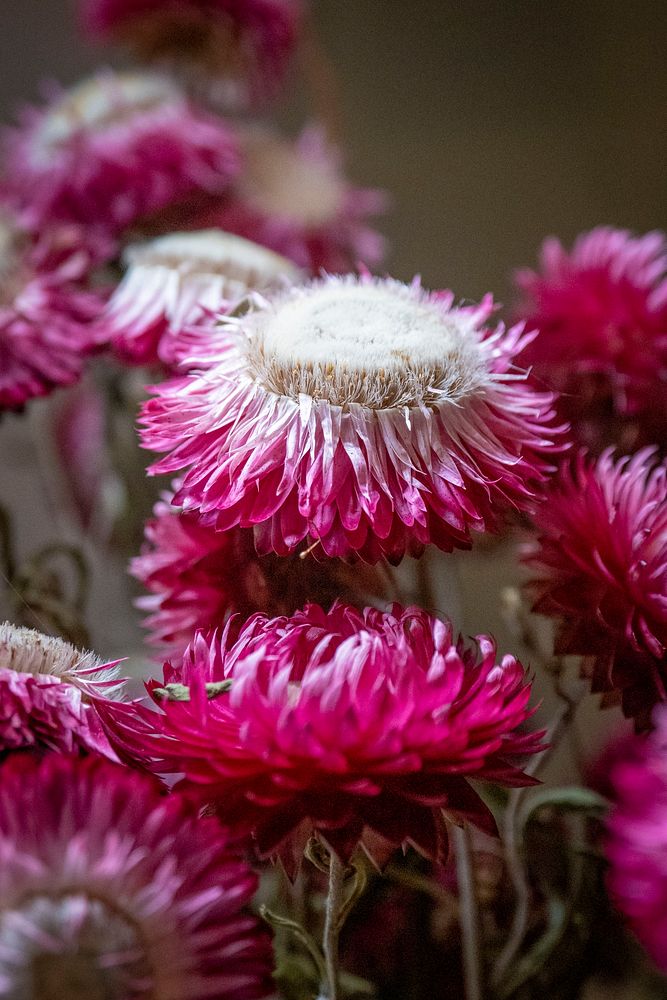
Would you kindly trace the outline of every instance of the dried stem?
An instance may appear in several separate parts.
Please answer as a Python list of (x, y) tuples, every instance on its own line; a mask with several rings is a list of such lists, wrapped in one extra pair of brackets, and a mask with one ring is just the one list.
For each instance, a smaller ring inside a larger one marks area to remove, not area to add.
[(471, 845), (469, 831), (465, 828), (455, 827), (454, 834), (459, 905), (459, 921), (461, 929), (464, 977), (464, 990), (465, 1000), (482, 1000), (483, 995), (482, 972), (482, 954), (479, 912), (474, 880)]
[(323, 949), (326, 972), (326, 982), (322, 983), (321, 995), (329, 1000), (338, 1000), (339, 972), (339, 938), (341, 927), (341, 913), (345, 900), (344, 886), (345, 874), (345, 866), (333, 851), (329, 853), (329, 885), (326, 906), (325, 922), (323, 938)]

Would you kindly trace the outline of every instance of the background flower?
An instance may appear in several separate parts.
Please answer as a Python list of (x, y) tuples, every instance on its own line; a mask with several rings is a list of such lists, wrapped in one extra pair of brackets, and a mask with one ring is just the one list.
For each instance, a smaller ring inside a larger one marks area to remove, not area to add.
[(108, 1000), (147, 996), (160, 1000), (219, 998), (252, 1000), (269, 994), (270, 948), (256, 920), (242, 911), (254, 892), (257, 880), (229, 848), (226, 836), (214, 819), (199, 819), (180, 795), (166, 797), (150, 779), (101, 759), (79, 760), (52, 755), (38, 764), (34, 759), (15, 758), (4, 764), (0, 773), (0, 993), (9, 996), (67, 996), (68, 1000), (87, 1000), (98, 993), (101, 978)]
[(143, 413), (145, 447), (170, 453), (150, 470), (167, 473), (190, 466), (175, 500), (219, 529), (254, 526), (257, 551), (287, 554), (302, 544), (319, 545), (326, 555), (398, 562), (406, 552), (418, 555), (430, 541), (445, 551), (471, 546), (471, 531), (496, 530), (503, 510), (528, 506), (550, 470), (549, 457), (559, 449), (560, 430), (552, 426), (551, 396), (534, 392), (513, 362), (526, 340), (522, 328), (486, 327), (493, 306), (489, 298), (477, 307), (455, 308), (452, 293), (427, 293), (418, 286), (364, 276), (325, 279), (266, 298), (240, 318), (220, 318), (227, 336), (218, 335), (189, 359), (199, 374), (159, 385)]
[[(328, 614), (314, 604), (286, 619), (255, 615), (241, 630), (237, 641), (197, 635), (178, 669), (166, 665), (165, 682), (189, 686), (189, 700), (163, 703), (157, 681), (148, 685), (162, 712), (136, 706), (102, 707), (103, 717), (123, 755), (157, 772), (185, 774), (182, 785), (214, 805), (222, 820), (241, 832), (253, 830), (261, 856), (279, 854), (289, 872), (295, 871), (310, 833), (317, 830), (345, 860), (360, 841), (380, 857), (406, 841), (433, 858), (443, 859), (448, 841), (443, 812), (460, 821), (465, 817), (494, 832), (493, 817), (466, 779), (521, 785), (533, 783), (512, 761), (516, 755), (539, 751), (541, 734), (517, 732), (529, 715), (530, 687), (520, 663), (508, 656), (497, 663), (494, 641), (480, 636), (477, 653), (454, 641), (451, 626), (418, 609), (362, 612), (337, 603)], [(231, 690), (214, 698), (204, 684), (231, 680)]]
[(522, 353), (521, 362), (532, 366), (535, 380), (561, 393), (560, 410), (571, 421), (581, 440), (597, 451), (613, 441), (628, 449), (640, 443), (664, 442), (667, 429), (667, 408), (664, 402), (667, 385), (667, 243), (663, 234), (656, 232), (637, 238), (624, 230), (600, 227), (578, 237), (569, 255), (556, 238), (545, 241), (540, 258), (541, 272), (519, 271), (516, 281), (524, 296), (519, 312), (529, 327), (539, 329), (540, 335)]
[(595, 463), (580, 455), (571, 469), (565, 469), (553, 491), (538, 510), (535, 521), (538, 537), (524, 556), (535, 573), (531, 587), (536, 596), (535, 610), (559, 620), (557, 651), (593, 656), (593, 691), (622, 691), (624, 711), (646, 726), (654, 703), (667, 700), (667, 465), (655, 463), (654, 450), (646, 448), (632, 457), (615, 458), (608, 450)]

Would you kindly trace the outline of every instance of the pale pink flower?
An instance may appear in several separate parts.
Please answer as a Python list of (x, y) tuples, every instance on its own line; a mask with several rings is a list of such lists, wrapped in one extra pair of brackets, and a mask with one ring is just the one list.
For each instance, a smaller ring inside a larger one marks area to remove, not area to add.
[(662, 707), (654, 714), (656, 728), (649, 738), (637, 744), (632, 755), (617, 765), (613, 774), (616, 804), (608, 822), (606, 853), (609, 862), (608, 883), (612, 900), (625, 917), (639, 940), (662, 971), (667, 973), (667, 709)]
[(152, 472), (168, 472), (189, 467), (175, 501), (219, 529), (254, 527), (258, 552), (288, 554), (303, 544), (320, 546), (327, 556), (399, 560), (407, 552), (418, 555), (430, 541), (445, 551), (471, 546), (471, 531), (495, 530), (504, 510), (529, 506), (548, 473), (561, 431), (552, 425), (552, 397), (534, 391), (512, 361), (527, 339), (522, 327), (490, 329), (486, 324), (493, 307), (489, 297), (479, 307), (455, 307), (452, 293), (426, 293), (418, 284), (351, 276), (321, 280), (255, 301), (254, 308), (239, 318), (220, 318), (221, 330), (188, 359), (199, 373), (159, 385), (143, 412), (145, 446), (171, 453), (154, 466)]
[(149, 998), (156, 1000), (257, 1000), (272, 993), (268, 937), (245, 908), (256, 889), (256, 878), (230, 847), (227, 836), (214, 818), (200, 819), (181, 795), (166, 796), (153, 779), (99, 758), (77, 759), (53, 754), (40, 761), (19, 754), (0, 767), (0, 996), (20, 998), (62, 997), (71, 1000)]
[(85, 288), (96, 253), (83, 241), (81, 232), (75, 227), (67, 226), (46, 232), (37, 240), (22, 225), (14, 213), (6, 208), (0, 209), (0, 410), (20, 410), (30, 399), (48, 394), (55, 388), (69, 384), (78, 379), (88, 356), (97, 345), (92, 323), (100, 314), (104, 304), (102, 295)]
[(240, 133), (243, 166), (228, 196), (196, 217), (201, 226), (213, 225), (263, 245), (288, 258), (316, 277), (323, 270), (330, 272), (347, 272), (362, 262), (370, 266), (381, 264), (384, 254), (384, 240), (369, 224), (369, 218), (385, 209), (386, 197), (382, 191), (353, 187), (345, 177), (339, 152), (327, 143), (322, 130), (311, 126), (294, 142), (268, 131), (250, 130)]
[(92, 701), (104, 698), (121, 698), (123, 685), (118, 679), (117, 663), (104, 663), (92, 653), (80, 651), (61, 639), (47, 636), (33, 630), (0, 623), (0, 759), (6, 751), (31, 749), (67, 752), (93, 752), (115, 757), (100, 726)]
[(338, 561), (317, 561), (311, 556), (303, 560), (297, 555), (285, 558), (270, 554), (260, 557), (256, 554), (252, 530), (237, 528), (219, 532), (203, 524), (196, 515), (182, 513), (170, 503), (174, 494), (166, 494), (155, 506), (153, 519), (147, 522), (145, 530), (146, 541), (141, 555), (132, 560), (131, 572), (149, 590), (149, 595), (137, 599), (137, 605), (148, 613), (143, 625), (149, 630), (150, 642), (169, 658), (181, 657), (196, 631), (221, 628), (233, 614), (232, 631), (236, 631), (251, 614), (261, 611), (270, 615), (291, 614), (310, 599), (328, 607), (339, 597), (351, 603), (361, 604), (381, 597), (385, 588), (379, 574), (370, 567), (352, 570)]
[(133, 363), (152, 364), (159, 361), (168, 366), (176, 364), (187, 349), (184, 329), (198, 322), (213, 325), (212, 314), (233, 306), (251, 291), (267, 289), (299, 280), (300, 272), (290, 261), (241, 237), (215, 230), (170, 234), (145, 243), (129, 247), (125, 254), (127, 273), (113, 294), (100, 321), (101, 337), (110, 341), (120, 357)]
[[(240, 832), (253, 831), (261, 857), (279, 854), (289, 872), (295, 871), (308, 837), (316, 831), (346, 860), (359, 842), (378, 856), (407, 841), (432, 858), (444, 859), (447, 847), (445, 816), (460, 821), (466, 817), (493, 833), (494, 819), (467, 779), (517, 785), (533, 783), (516, 765), (516, 756), (539, 751), (541, 734), (517, 731), (529, 717), (530, 686), (521, 665), (509, 655), (497, 663), (495, 642), (480, 636), (477, 651), (456, 642), (450, 625), (415, 608), (388, 613), (336, 604), (328, 614), (313, 604), (289, 618), (252, 617), (235, 640), (198, 634), (177, 669), (166, 665), (164, 683), (188, 687), (188, 701), (165, 701), (163, 686), (154, 681), (148, 686), (161, 710), (157, 712), (141, 706), (103, 706), (103, 719), (123, 756), (159, 773), (184, 773), (182, 786), (213, 805), (224, 822)], [(230, 691), (219, 690), (227, 680)]]
[(528, 325), (541, 333), (527, 348), (520, 361), (533, 366), (534, 376), (539, 383), (562, 393), (559, 406), (582, 441), (598, 451), (606, 444), (619, 443), (628, 450), (642, 442), (649, 444), (667, 440), (667, 408), (664, 401), (667, 393), (667, 245), (663, 233), (655, 232), (638, 238), (623, 230), (602, 226), (579, 236), (569, 254), (554, 237), (543, 243), (540, 272), (520, 271), (516, 281), (524, 296), (519, 312)]
[(8, 133), (6, 141), (6, 169), (8, 190), (23, 209), (26, 219), (37, 228), (56, 219), (72, 220), (114, 234), (169, 206), (191, 199), (194, 194), (221, 194), (239, 167), (236, 140), (226, 123), (192, 104), (172, 79), (151, 73), (105, 71), (56, 96), (44, 109), (26, 111), (22, 125)]
[(95, 40), (123, 42), (143, 60), (165, 64), (172, 70), (185, 69), (193, 82), (201, 88), (205, 87), (225, 103), (239, 106), (271, 96), (281, 83), (299, 37), (302, 0), (80, 0), (82, 26)]
[(594, 691), (622, 691), (624, 711), (641, 725), (647, 724), (653, 704), (667, 699), (667, 464), (656, 464), (654, 449), (644, 449), (632, 457), (614, 458), (612, 451), (605, 451), (595, 463), (580, 455), (572, 468), (566, 468), (536, 514), (537, 538), (525, 555), (534, 572), (531, 587), (536, 596), (535, 610), (558, 620), (557, 652), (587, 655), (593, 658), (592, 678)]

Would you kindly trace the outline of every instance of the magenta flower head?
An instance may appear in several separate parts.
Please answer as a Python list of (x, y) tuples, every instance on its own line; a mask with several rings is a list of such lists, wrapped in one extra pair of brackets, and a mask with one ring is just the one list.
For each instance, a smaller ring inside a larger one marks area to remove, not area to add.
[(104, 663), (94, 654), (80, 651), (61, 639), (47, 636), (33, 630), (0, 623), (0, 760), (7, 751), (28, 749), (55, 750), (68, 753), (98, 753), (115, 758), (101, 727), (91, 702), (122, 697), (122, 684), (118, 679), (117, 663)]
[[(178, 670), (166, 665), (164, 686), (152, 681), (148, 688), (161, 709), (158, 713), (142, 706), (103, 707), (103, 718), (122, 756), (159, 773), (184, 773), (181, 785), (215, 807), (223, 822), (241, 833), (253, 831), (260, 856), (280, 855), (288, 872), (295, 871), (307, 839), (316, 831), (346, 860), (360, 841), (373, 856), (387, 857), (387, 850), (408, 842), (433, 859), (446, 855), (447, 835), (444, 818), (469, 819), (493, 833), (494, 821), (467, 778), (510, 785), (534, 783), (517, 767), (516, 756), (539, 751), (541, 734), (517, 731), (529, 716), (530, 687), (521, 664), (508, 655), (497, 664), (495, 642), (480, 636), (476, 652), (454, 640), (451, 626), (415, 608), (388, 613), (336, 604), (328, 614), (315, 604), (289, 618), (252, 617), (232, 644), (226, 637), (197, 635)], [(186, 701), (164, 701), (165, 694), (183, 689), (187, 688)]]
[(399, 561), (406, 552), (418, 555), (430, 541), (446, 551), (471, 547), (471, 531), (495, 530), (504, 509), (529, 505), (547, 473), (561, 433), (552, 425), (552, 397), (532, 390), (512, 361), (526, 340), (521, 327), (490, 329), (486, 324), (493, 307), (489, 298), (478, 307), (455, 308), (452, 293), (426, 293), (418, 284), (352, 276), (327, 278), (259, 300), (243, 317), (221, 319), (222, 331), (190, 361), (200, 372), (158, 386), (143, 412), (145, 446), (170, 453), (151, 470), (165, 473), (190, 466), (175, 500), (217, 528), (254, 527), (258, 552), (285, 555), (303, 544), (320, 547), (327, 556)]
[(616, 806), (609, 819), (606, 852), (609, 863), (608, 884), (612, 900), (626, 919), (639, 940), (662, 972), (667, 973), (667, 709), (661, 706), (654, 714), (655, 730), (647, 740), (637, 741), (636, 749), (626, 761), (617, 765), (614, 774)]
[(274, 93), (281, 82), (298, 40), (302, 0), (80, 0), (82, 26), (94, 39), (118, 41), (125, 44), (142, 59), (167, 65), (171, 69), (185, 68), (199, 85), (206, 85), (227, 104), (242, 105), (267, 98)]
[(598, 452), (605, 444), (620, 443), (624, 449), (665, 439), (667, 421), (664, 397), (667, 380), (667, 243), (663, 234), (655, 232), (638, 238), (623, 230), (601, 227), (580, 235), (569, 255), (556, 238), (548, 239), (541, 250), (541, 272), (520, 271), (516, 281), (524, 297), (519, 311), (529, 327), (541, 332), (521, 357), (521, 362), (532, 365), (538, 382), (562, 393), (560, 408), (583, 442)]
[(224, 191), (239, 166), (236, 142), (229, 128), (220, 119), (193, 107), (175, 82), (163, 76), (136, 72), (114, 73), (106, 70), (54, 98), (45, 109), (28, 111), (21, 126), (8, 133), (6, 144), (8, 189), (25, 211), (26, 218), (38, 228), (57, 219), (72, 220), (114, 234), (152, 214), (203, 193), (217, 195)]
[(149, 641), (167, 657), (181, 658), (197, 630), (209, 631), (221, 628), (233, 614), (232, 635), (251, 614), (261, 611), (271, 616), (292, 613), (311, 599), (329, 608), (339, 596), (349, 603), (364, 604), (383, 595), (382, 578), (371, 566), (352, 570), (338, 561), (317, 561), (295, 555), (284, 559), (271, 554), (260, 557), (256, 554), (252, 530), (237, 528), (219, 532), (203, 524), (196, 515), (179, 512), (171, 503), (172, 494), (165, 494), (154, 510), (154, 518), (146, 523), (145, 542), (142, 554), (131, 561), (131, 572), (149, 591), (149, 595), (138, 598), (137, 605), (149, 613), (143, 623), (149, 631)]
[(615, 459), (609, 450), (593, 463), (580, 455), (571, 469), (565, 469), (553, 491), (539, 509), (536, 518), (537, 539), (525, 556), (535, 573), (531, 586), (537, 598), (534, 610), (559, 620), (557, 651), (593, 657), (593, 690), (622, 692), (624, 711), (641, 725), (647, 725), (654, 703), (667, 700), (667, 464), (655, 464), (654, 449), (643, 449), (634, 456)]
[(383, 211), (387, 198), (382, 191), (353, 187), (345, 177), (340, 153), (328, 144), (321, 129), (310, 127), (294, 142), (268, 131), (248, 130), (241, 134), (243, 166), (227, 198), (201, 213), (200, 220), (202, 226), (212, 225), (241, 235), (290, 259), (313, 276), (319, 276), (322, 270), (334, 273), (355, 269), (361, 261), (370, 266), (380, 265), (384, 256), (384, 239), (369, 225), (369, 218)]
[(102, 995), (109, 1000), (149, 997), (155, 1000), (250, 1000), (270, 995), (270, 945), (255, 919), (243, 911), (256, 889), (256, 878), (231, 850), (226, 836), (214, 818), (200, 819), (179, 795), (165, 796), (153, 779), (99, 758), (78, 759), (52, 754), (41, 761), (20, 755), (0, 767), (0, 995), (7, 997), (61, 997), (70, 1000), (88, 1000)]
[(37, 240), (29, 234), (12, 211), (0, 208), (0, 411), (21, 409), (30, 399), (48, 394), (55, 388), (73, 383), (80, 375), (86, 359), (96, 345), (92, 324), (103, 308), (102, 296), (87, 289), (85, 285), (98, 249), (86, 245), (79, 230), (69, 226), (46, 232)]
[(201, 322), (211, 324), (211, 310), (220, 311), (226, 303), (235, 304), (252, 290), (262, 290), (300, 280), (300, 272), (291, 262), (267, 249), (237, 236), (217, 230), (170, 234), (139, 245), (129, 247), (124, 256), (129, 269), (115, 291), (100, 322), (102, 340), (110, 340), (120, 357), (133, 363), (153, 364), (159, 361), (168, 366), (178, 363), (186, 350), (183, 334), (184, 327)]

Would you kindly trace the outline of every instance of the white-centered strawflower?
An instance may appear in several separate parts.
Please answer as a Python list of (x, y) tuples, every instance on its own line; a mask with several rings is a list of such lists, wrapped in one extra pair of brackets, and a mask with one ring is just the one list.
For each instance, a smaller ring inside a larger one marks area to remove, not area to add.
[(117, 662), (105, 663), (94, 653), (81, 651), (64, 640), (5, 622), (0, 625), (0, 757), (4, 751), (29, 748), (54, 749), (66, 752), (96, 752), (114, 756), (104, 735), (92, 702), (101, 698), (121, 699), (123, 684), (118, 678)]
[(303, 544), (319, 544), (328, 556), (399, 559), (407, 552), (418, 554), (429, 541), (446, 550), (471, 545), (470, 530), (493, 530), (504, 507), (525, 507), (550, 468), (548, 458), (558, 447), (559, 429), (552, 426), (552, 395), (535, 392), (512, 359), (529, 338), (522, 327), (486, 326), (494, 305), (489, 297), (475, 307), (457, 307), (451, 292), (427, 293), (416, 280), (410, 286), (390, 279), (351, 276), (326, 278), (260, 299), (244, 316), (220, 318), (225, 333), (200, 344), (196, 374), (158, 386), (143, 413), (145, 445), (170, 454), (154, 466), (154, 473), (188, 468), (175, 501), (218, 528), (254, 526), (258, 551), (285, 554)]
[(126, 274), (111, 298), (100, 324), (105, 340), (110, 339), (118, 353), (127, 360), (143, 364), (159, 361), (170, 366), (181, 359), (185, 349), (184, 329), (190, 324), (211, 323), (210, 314), (236, 302), (252, 291), (261, 290), (298, 281), (302, 274), (293, 263), (265, 248), (240, 237), (214, 229), (193, 232), (174, 233), (140, 244), (131, 245), (125, 252)]

